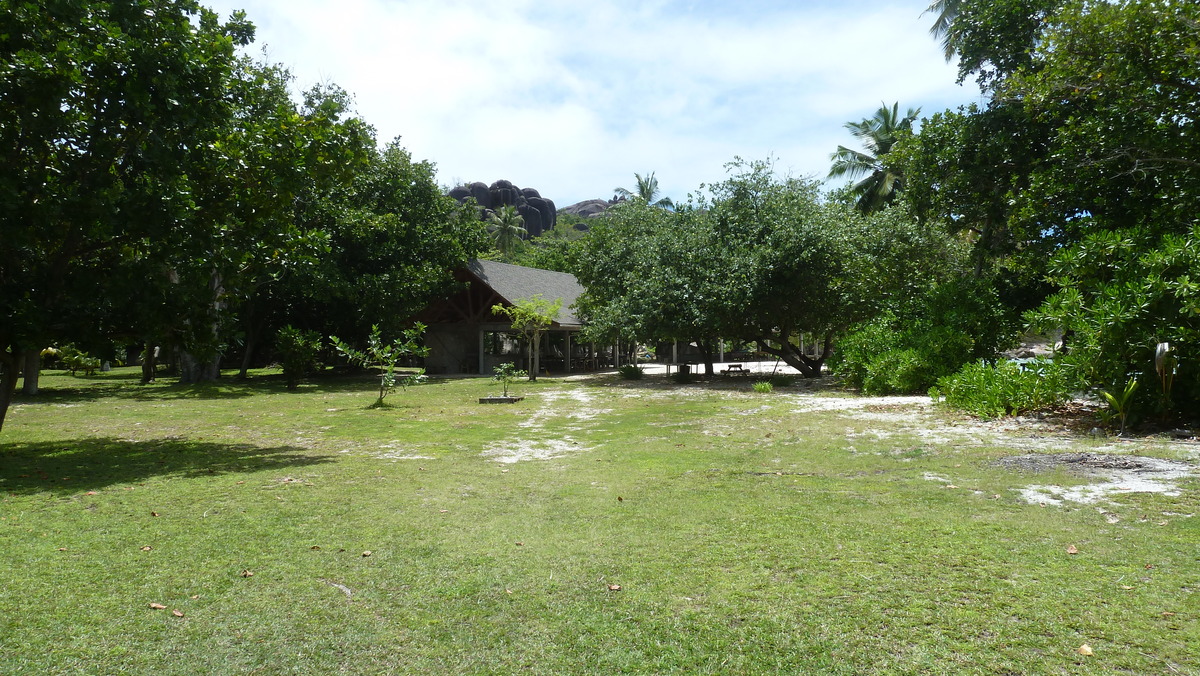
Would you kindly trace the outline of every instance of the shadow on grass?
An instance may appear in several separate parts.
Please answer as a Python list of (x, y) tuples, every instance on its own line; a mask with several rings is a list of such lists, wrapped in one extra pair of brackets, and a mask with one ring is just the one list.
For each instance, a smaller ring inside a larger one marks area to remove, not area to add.
[(281, 374), (261, 375), (241, 381), (231, 376), (226, 376), (215, 382), (185, 385), (171, 382), (166, 377), (153, 384), (141, 384), (139, 376), (129, 375), (75, 376), (64, 387), (57, 382), (44, 386), (37, 395), (29, 396), (16, 392), (14, 404), (28, 405), (84, 402), (107, 398), (127, 398), (139, 401), (153, 401), (195, 399), (207, 400), (240, 399), (263, 394), (316, 392), (331, 394), (365, 391), (377, 386), (377, 376), (367, 373), (354, 374), (330, 374), (307, 379), (298, 390), (288, 391), (285, 378)]
[(27, 494), (47, 492), (66, 494), (137, 482), (160, 476), (201, 477), (308, 466), (332, 462), (329, 458), (309, 455), (305, 449), (285, 446), (264, 448), (246, 444), (231, 444), (173, 439), (133, 441), (110, 438), (89, 438), (46, 442), (0, 444), (0, 493)]
[(682, 382), (673, 375), (648, 374), (639, 379), (626, 379), (617, 374), (611, 373), (598, 374), (584, 379), (585, 385), (590, 387), (653, 390), (658, 391), (697, 390), (728, 391), (752, 391), (754, 382), (771, 381), (776, 382), (775, 392), (792, 393), (807, 393), (828, 392), (852, 395), (854, 391), (844, 386), (840, 378), (828, 374), (815, 379), (792, 375), (774, 377), (769, 373), (756, 373), (748, 375), (729, 375), (719, 374), (709, 377), (700, 372)]

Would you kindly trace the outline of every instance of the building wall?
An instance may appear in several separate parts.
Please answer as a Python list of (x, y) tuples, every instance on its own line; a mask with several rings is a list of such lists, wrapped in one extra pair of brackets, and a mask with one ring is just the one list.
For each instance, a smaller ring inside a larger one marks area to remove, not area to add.
[(478, 354), (479, 327), (475, 325), (454, 324), (428, 326), (425, 336), (425, 344), (430, 350), (425, 360), (425, 371), (430, 374), (479, 373)]

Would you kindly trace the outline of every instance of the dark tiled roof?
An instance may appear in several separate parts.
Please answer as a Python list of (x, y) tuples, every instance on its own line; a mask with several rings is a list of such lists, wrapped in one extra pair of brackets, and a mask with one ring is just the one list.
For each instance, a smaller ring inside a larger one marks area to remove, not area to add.
[(562, 299), (562, 305), (556, 323), (562, 326), (581, 326), (572, 306), (584, 289), (572, 274), (525, 267), (493, 261), (473, 260), (468, 265), (468, 270), (480, 280), (511, 304), (538, 295), (552, 302), (557, 299)]

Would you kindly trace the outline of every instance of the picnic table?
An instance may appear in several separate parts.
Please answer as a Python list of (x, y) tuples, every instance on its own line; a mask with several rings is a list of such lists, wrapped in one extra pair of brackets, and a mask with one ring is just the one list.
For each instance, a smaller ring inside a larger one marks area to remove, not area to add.
[(720, 372), (723, 374), (728, 375), (749, 375), (751, 372), (742, 365), (744, 364), (736, 363), (732, 363)]

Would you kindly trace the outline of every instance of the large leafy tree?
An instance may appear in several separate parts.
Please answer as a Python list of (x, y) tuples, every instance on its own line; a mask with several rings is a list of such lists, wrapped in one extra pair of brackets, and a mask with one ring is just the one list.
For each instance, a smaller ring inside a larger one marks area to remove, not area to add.
[(191, 0), (139, 0), (135, 2), (8, 2), (0, 2), (0, 208), (0, 228), (6, 241), (0, 251), (0, 425), (15, 386), (17, 354), (57, 339), (84, 339), (91, 336), (115, 269), (132, 253), (154, 242), (173, 242), (197, 205), (190, 170), (195, 152), (217, 141), (212, 130), (224, 126), (231, 112), (224, 88), (235, 65), (234, 46), (252, 38), (252, 29), (239, 14), (227, 26)]
[(349, 187), (313, 204), (306, 215), (326, 236), (326, 249), (312, 265), (300, 266), (274, 289), (270, 306), (276, 312), (266, 319), (274, 326), (291, 323), (359, 343), (366, 339), (372, 326), (377, 324), (386, 335), (398, 335), (409, 326), (409, 318), (453, 282), (452, 271), (490, 247), (483, 224), (475, 214), (444, 195), (436, 183), (435, 168), (430, 162), (415, 162), (397, 140), (380, 150), (371, 150), (367, 164)]
[(190, 313), (172, 327), (184, 353), (181, 376), (185, 382), (216, 378), (221, 349), (241, 314), (249, 354), (258, 338), (256, 319), (272, 285), (301, 266), (312, 265), (326, 248), (328, 235), (309, 214), (318, 202), (346, 188), (364, 165), (375, 139), (364, 121), (348, 115), (350, 96), (334, 86), (310, 89), (298, 105), (290, 96), (291, 74), (278, 66), (242, 59), (230, 82), (229, 91), (235, 110), (211, 151), (194, 165), (200, 205), (183, 246), (174, 247), (168, 256), (183, 292), (193, 291), (206, 296), (181, 299), (179, 306)]
[[(754, 341), (765, 351), (776, 355), (808, 377), (819, 376), (838, 336), (849, 326), (878, 312), (884, 296), (901, 292), (911, 282), (904, 273), (885, 273), (896, 259), (911, 260), (916, 247), (901, 248), (882, 244), (898, 240), (881, 236), (881, 230), (896, 226), (895, 217), (864, 217), (847, 205), (824, 203), (814, 182), (776, 176), (767, 163), (733, 162), (729, 179), (710, 187), (706, 196), (668, 213), (639, 199), (612, 210), (606, 220), (592, 229), (578, 275), (587, 289), (580, 303), (597, 337), (648, 340), (680, 340), (697, 343), (711, 372), (718, 339), (726, 338)], [(819, 344), (815, 355), (801, 348), (802, 335)]]
[(577, 301), (582, 315), (588, 319), (587, 335), (596, 341), (678, 341), (696, 343), (711, 375), (714, 357), (728, 317), (725, 309), (738, 304), (729, 294), (719, 247), (709, 214), (689, 204), (672, 213), (639, 199), (616, 206), (591, 230), (578, 261), (577, 276), (588, 291)]
[(899, 138), (912, 130), (912, 126), (920, 113), (920, 109), (908, 109), (902, 118), (896, 103), (890, 108), (883, 104), (871, 118), (866, 118), (858, 122), (849, 122), (844, 125), (862, 145), (864, 150), (860, 151), (841, 146), (831, 156), (832, 164), (828, 178), (862, 178), (851, 186), (851, 193), (856, 199), (856, 207), (864, 213), (877, 211), (892, 203), (904, 188), (903, 171), (886, 158)]
[[(1191, 274), (1187, 263), (1166, 265), (1157, 252), (1180, 252), (1193, 235), (1200, 199), (1200, 136), (1193, 121), (1200, 106), (1200, 65), (1195, 56), (1200, 38), (1200, 7), (1194, 3), (1141, 0), (1118, 2), (1058, 2), (1029, 0), (989, 3), (964, 0), (954, 20), (964, 76), (975, 73), (993, 95), (987, 106), (931, 119), (919, 137), (902, 143), (898, 150), (913, 181), (908, 195), (923, 214), (957, 229), (975, 229), (978, 260), (995, 264), (1006, 274), (1032, 278), (1049, 273), (1050, 286), (1064, 289), (1040, 315), (1058, 319), (1088, 355), (1119, 355), (1122, 362), (1085, 370), (1085, 384), (1122, 387), (1122, 373), (1145, 372), (1155, 341), (1189, 345), (1191, 326), (1115, 309), (1124, 304), (1171, 308), (1184, 301), (1157, 302), (1164, 295), (1152, 289), (1133, 289), (1134, 279), (1165, 279), (1178, 286)], [(1189, 298), (1180, 286), (1173, 298)], [(1136, 324), (1154, 331), (1134, 331)]]

